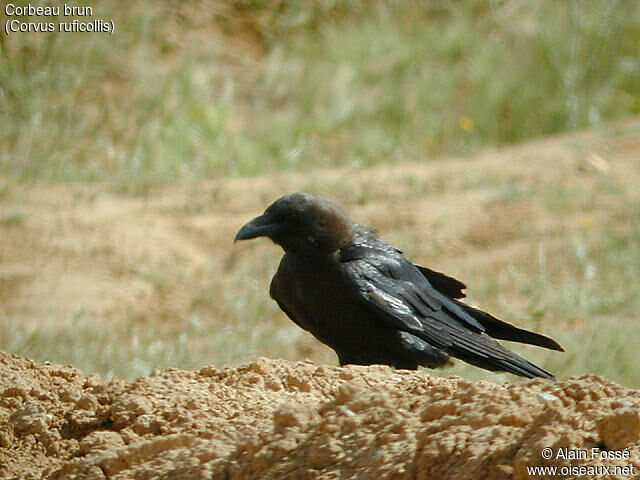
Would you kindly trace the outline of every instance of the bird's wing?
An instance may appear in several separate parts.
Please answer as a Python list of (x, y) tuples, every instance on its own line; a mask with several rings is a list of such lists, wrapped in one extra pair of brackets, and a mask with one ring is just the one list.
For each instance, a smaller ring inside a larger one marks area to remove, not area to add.
[(505, 348), (485, 333), (485, 327), (473, 317), (461, 302), (447, 297), (433, 287), (419, 269), (395, 249), (378, 239), (375, 243), (347, 245), (340, 250), (340, 267), (344, 279), (364, 302), (377, 313), (376, 317), (391, 328), (407, 332), (470, 363), (486, 368), (504, 370), (529, 377), (536, 376), (553, 377), (548, 373)]
[[(484, 327), (486, 333), (493, 338), (540, 346), (546, 348), (559, 351), (564, 351), (564, 348), (556, 341), (546, 336), (520, 328), (498, 319), (488, 313), (458, 301), (453, 300)], [(463, 290), (466, 289), (466, 285), (458, 280), (440, 272), (419, 265), (415, 265), (425, 277), (433, 287), (441, 293), (453, 299), (460, 299), (466, 296)]]
[[(451, 302), (461, 308), (473, 320), (470, 324), (475, 327), (479, 323), (483, 331), (493, 338), (534, 345), (558, 351), (564, 351), (563, 347), (556, 341), (546, 336), (517, 327), (494, 317), (488, 313), (463, 303), (458, 300), (465, 297), (463, 290), (467, 288), (463, 282), (440, 272), (413, 263), (427, 281), (428, 285), (446, 297), (446, 301)], [(369, 258), (376, 262), (385, 261), (390, 259), (393, 264), (402, 265), (404, 273), (411, 273), (409, 281), (416, 278), (401, 251), (384, 243), (378, 239), (373, 240), (366, 230), (360, 238), (365, 239), (364, 244), (350, 245), (343, 250), (342, 258), (346, 260), (355, 260)], [(419, 278), (413, 288), (425, 289), (424, 282)], [(469, 320), (466, 316), (462, 320)]]
[(466, 285), (462, 282), (454, 278), (440, 272), (419, 265), (415, 265), (434, 288), (443, 294), (449, 297), (458, 299), (466, 296), (463, 290), (466, 289)]
[(363, 244), (350, 244), (340, 250), (340, 266), (347, 281), (353, 285), (363, 299), (380, 310), (394, 327), (409, 331), (425, 328), (423, 319), (432, 317), (442, 311), (457, 320), (461, 327), (481, 332), (486, 329), (475, 318), (466, 312), (458, 302), (453, 301), (435, 288), (417, 267), (409, 261), (396, 249), (378, 241), (379, 245)]

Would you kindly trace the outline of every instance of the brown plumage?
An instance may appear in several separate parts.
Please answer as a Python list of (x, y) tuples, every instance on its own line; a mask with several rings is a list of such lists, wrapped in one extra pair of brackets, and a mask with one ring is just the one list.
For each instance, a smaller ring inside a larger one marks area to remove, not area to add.
[(448, 364), (451, 356), (488, 370), (506, 371), (529, 378), (537, 377), (554, 378), (551, 374), (505, 348), (494, 339), (510, 340), (562, 351), (562, 347), (552, 339), (511, 325), (460, 301), (466, 286), (455, 278), (409, 262), (399, 250), (380, 240), (371, 229), (354, 222), (338, 204), (321, 196), (299, 192), (282, 197), (269, 206), (264, 214), (248, 222), (237, 234), (236, 241), (266, 236), (284, 249), (285, 254), (271, 283), (270, 293), (284, 312), (298, 325), (335, 350), (341, 364), (386, 364), (398, 368), (415, 369), (419, 366), (434, 368)]

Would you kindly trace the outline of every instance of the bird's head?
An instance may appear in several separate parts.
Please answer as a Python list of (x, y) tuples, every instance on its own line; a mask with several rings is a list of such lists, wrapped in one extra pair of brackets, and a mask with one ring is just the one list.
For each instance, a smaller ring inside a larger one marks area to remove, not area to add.
[(243, 226), (237, 234), (235, 240), (245, 240), (265, 236), (281, 246), (286, 252), (306, 250), (320, 254), (327, 254), (335, 251), (348, 243), (352, 238), (353, 223), (349, 216), (336, 202), (318, 195), (301, 192), (297, 192), (281, 197), (269, 206), (263, 214), (253, 219)]

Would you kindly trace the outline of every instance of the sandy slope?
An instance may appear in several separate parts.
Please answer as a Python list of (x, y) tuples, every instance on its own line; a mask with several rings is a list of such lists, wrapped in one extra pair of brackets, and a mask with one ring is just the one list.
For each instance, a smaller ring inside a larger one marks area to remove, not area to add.
[[(631, 469), (640, 473), (640, 391), (623, 388), (600, 377), (588, 376), (553, 382), (537, 380), (517, 385), (466, 381), (458, 377), (436, 378), (425, 372), (394, 371), (386, 367), (325, 367), (306, 362), (261, 359), (236, 369), (203, 368), (198, 371), (163, 370), (131, 383), (120, 381), (104, 383), (93, 377), (85, 377), (71, 367), (38, 364), (17, 356), (0, 354), (0, 474), (1, 478), (105, 479), (199, 478), (257, 479), (412, 478), (423, 479), (528, 479), (527, 466), (543, 465), (611, 469), (611, 474), (574, 476), (578, 478), (629, 478)], [(628, 452), (629, 459), (541, 459), (544, 447), (571, 452), (601, 450)]]

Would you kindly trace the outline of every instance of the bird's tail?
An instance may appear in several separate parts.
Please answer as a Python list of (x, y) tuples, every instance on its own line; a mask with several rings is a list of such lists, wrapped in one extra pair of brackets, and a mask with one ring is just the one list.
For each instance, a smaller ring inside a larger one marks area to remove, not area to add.
[(520, 328), (498, 319), (488, 313), (458, 301), (455, 302), (482, 325), (489, 336), (498, 339), (534, 345), (558, 351), (565, 351), (563, 347), (556, 341), (546, 336)]
[[(471, 352), (467, 349), (455, 348), (456, 352), (451, 352), (454, 356), (466, 362), (487, 370), (496, 371), (504, 371), (524, 377), (529, 378), (534, 378), (539, 377), (553, 380), (554, 376), (549, 372), (503, 347), (499, 343), (485, 337), (485, 341), (493, 343), (492, 354), (488, 355), (484, 352), (474, 351)], [(497, 347), (500, 351), (500, 355), (494, 354)]]

